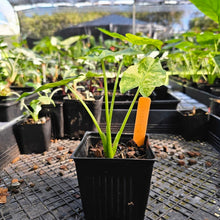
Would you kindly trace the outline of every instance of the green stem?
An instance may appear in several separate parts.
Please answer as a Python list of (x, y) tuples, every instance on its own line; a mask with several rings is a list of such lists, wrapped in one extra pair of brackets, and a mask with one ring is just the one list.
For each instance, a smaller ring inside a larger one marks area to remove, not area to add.
[(105, 102), (105, 107), (106, 123), (106, 134), (107, 142), (105, 146), (104, 145), (105, 153), (106, 153), (105, 157), (109, 158), (113, 158), (114, 156), (112, 149), (112, 145), (111, 128), (109, 113), (109, 109), (108, 96), (108, 86), (106, 73), (105, 69), (104, 60), (101, 60), (102, 67), (104, 78), (104, 86)]
[(118, 83), (119, 79), (119, 77), (123, 63), (123, 60), (122, 60), (119, 67), (116, 77), (113, 91), (111, 103), (110, 110), (110, 117), (109, 115), (110, 119), (110, 125), (111, 123), (113, 112), (114, 105), (115, 99), (117, 88)]
[(83, 100), (74, 90), (73, 88), (68, 85), (67, 86), (67, 87), (75, 96), (81, 103), (84, 107), (90, 116), (94, 124), (95, 125), (100, 136), (104, 146), (106, 145), (106, 139), (105, 135), (102, 131), (95, 117), (87, 105)]
[(33, 117), (34, 122), (37, 122), (38, 121), (38, 117), (36, 117), (36, 116), (29, 108), (24, 102), (24, 100), (22, 104), (24, 106), (27, 111), (28, 111), (29, 115), (31, 115), (32, 119)]
[(140, 88), (138, 88), (135, 95), (129, 108), (127, 113), (121, 126), (119, 131), (118, 132), (114, 140), (113, 145), (113, 153), (115, 154), (119, 142), (124, 129), (128, 119), (135, 103), (137, 99), (139, 94)]

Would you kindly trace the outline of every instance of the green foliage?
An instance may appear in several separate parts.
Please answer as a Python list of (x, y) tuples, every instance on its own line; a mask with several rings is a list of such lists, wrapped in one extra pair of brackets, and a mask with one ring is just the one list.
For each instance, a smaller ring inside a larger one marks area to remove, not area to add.
[(171, 53), (169, 55), (168, 65), (171, 72), (177, 73), (184, 76), (186, 78), (191, 78), (194, 82), (198, 82), (202, 76), (208, 83), (213, 84), (215, 80), (220, 74), (219, 68), (218, 57), (220, 53), (219, 50), (219, 46), (220, 40), (219, 42), (220, 35), (213, 32), (207, 32), (201, 33), (189, 32), (181, 35), (179, 39), (172, 40), (165, 42), (168, 44), (162, 49), (169, 49), (173, 48)]
[[(25, 106), (27, 107), (26, 108), (28, 111), (31, 117), (33, 118), (34, 122), (37, 122), (39, 118), (39, 113), (41, 110), (42, 109), (40, 100), (32, 100), (30, 103), (30, 107)], [(25, 105), (24, 102), (23, 104)]]
[[(16, 100), (20, 101), (21, 105), (21, 108), (25, 108), (27, 111), (27, 112), (31, 117), (34, 121), (36, 123), (38, 122), (39, 118), (39, 114), (42, 108), (42, 104), (43, 105), (53, 104), (55, 107), (55, 104), (52, 98), (53, 98), (53, 95), (60, 90), (62, 89), (60, 88), (58, 88), (51, 92), (50, 88), (48, 88), (44, 90), (39, 90), (38, 87), (35, 91), (27, 93), (23, 93), (22, 95), (18, 95), (19, 98)], [(27, 105), (25, 102), (25, 97), (26, 97), (30, 94), (36, 93), (34, 92), (38, 93), (38, 98), (33, 100)], [(42, 91), (42, 93), (39, 92)], [(26, 114), (26, 112), (23, 113)]]
[(41, 65), (42, 60), (32, 51), (26, 48), (22, 47), (19, 43), (15, 44), (16, 47), (9, 48), (7, 44), (5, 44), (3, 40), (1, 41), (0, 42), (0, 53), (1, 51), (0, 68), (1, 72), (0, 73), (0, 79), (3, 81), (7, 81), (8, 85), (9, 86), (14, 85), (21, 86), (25, 86), (30, 81), (38, 85), (41, 81), (38, 71), (39, 65)]

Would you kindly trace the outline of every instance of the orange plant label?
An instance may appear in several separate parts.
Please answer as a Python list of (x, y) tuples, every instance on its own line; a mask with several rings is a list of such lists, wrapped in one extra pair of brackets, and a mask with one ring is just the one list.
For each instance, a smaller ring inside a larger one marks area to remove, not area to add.
[(146, 134), (148, 121), (150, 107), (151, 101), (152, 100), (148, 97), (140, 97), (138, 103), (137, 111), (136, 116), (134, 131), (134, 134), (133, 139), (138, 146), (142, 146), (144, 143), (145, 138)]

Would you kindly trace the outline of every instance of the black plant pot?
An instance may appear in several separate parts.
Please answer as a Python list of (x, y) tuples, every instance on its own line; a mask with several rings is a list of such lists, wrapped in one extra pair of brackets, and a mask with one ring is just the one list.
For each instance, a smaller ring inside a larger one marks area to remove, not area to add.
[(26, 92), (30, 92), (34, 91), (34, 88), (29, 86), (23, 86), (25, 87), (19, 86), (10, 86), (10, 89), (16, 92), (21, 93)]
[[(155, 157), (149, 146), (148, 150), (149, 159), (117, 159), (95, 158), (87, 157), (88, 153), (88, 147), (96, 143), (100, 139), (98, 133), (94, 132), (87, 132), (76, 150), (71, 157), (75, 161), (80, 190), (84, 213), (87, 220), (143, 220), (149, 194), (151, 178)], [(124, 143), (132, 138), (132, 134), (124, 134), (121, 139)]]
[(0, 122), (8, 122), (21, 115), (22, 115), (22, 111), (20, 109), (20, 103), (16, 101), (16, 97), (12, 97), (10, 96), (6, 97), (4, 96), (0, 96)]
[(63, 103), (61, 102), (55, 102), (55, 106), (52, 104), (46, 105), (42, 105), (42, 109), (40, 112), (40, 117), (45, 116), (50, 117), (51, 119), (51, 136), (54, 138), (63, 138), (64, 136), (64, 124), (63, 107)]
[(14, 134), (21, 154), (42, 153), (48, 151), (51, 141), (50, 143), (51, 135), (51, 122), (50, 118), (47, 118), (46, 123), (42, 124), (27, 124), (23, 122), (25, 121), (20, 122), (14, 126)]
[[(93, 131), (96, 129), (94, 124), (88, 113), (85, 109), (83, 105), (77, 100), (70, 100), (66, 99), (65, 101), (64, 99), (64, 107), (63, 105), (64, 111), (64, 130), (66, 135), (71, 138), (82, 138), (85, 132), (88, 131)], [(85, 101), (88, 106), (90, 110), (94, 115), (99, 124), (100, 120), (103, 100), (103, 95), (96, 100), (94, 101)]]
[[(24, 109), (22, 110), (21, 111), (20, 104), (18, 101), (15, 100), (18, 98), (16, 95), (11, 95), (13, 96), (0, 96), (0, 122), (8, 122), (22, 115), (24, 111)], [(37, 94), (31, 94), (30, 97), (29, 95), (25, 101), (26, 104), (30, 102), (31, 101), (36, 98)]]
[(210, 105), (210, 112), (215, 115), (220, 116), (220, 98), (218, 99), (209, 99), (211, 100)]
[(196, 109), (196, 114), (192, 115), (188, 115), (189, 111), (188, 110), (180, 111), (180, 119), (181, 133), (185, 140), (206, 140), (208, 137), (208, 114), (204, 111), (201, 109)]

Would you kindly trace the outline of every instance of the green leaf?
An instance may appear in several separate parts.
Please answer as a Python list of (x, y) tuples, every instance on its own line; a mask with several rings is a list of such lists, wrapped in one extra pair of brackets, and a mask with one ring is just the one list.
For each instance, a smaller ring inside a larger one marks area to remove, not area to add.
[(220, 38), (220, 34), (216, 34), (212, 32), (206, 32), (202, 33), (196, 36), (198, 37), (196, 38), (198, 43), (202, 44), (206, 43), (210, 43), (210, 41), (217, 40)]
[(52, 36), (50, 40), (51, 44), (51, 45), (56, 46), (58, 46), (60, 44), (60, 40), (56, 37)]
[(198, 34), (197, 33), (191, 32), (185, 32), (187, 33), (183, 33), (182, 36), (187, 37), (194, 37)]
[(32, 100), (30, 103), (30, 105), (33, 111), (32, 110), (32, 114), (31, 114), (35, 122), (38, 120), (38, 116), (40, 111), (41, 111), (42, 108), (39, 100)]
[(89, 71), (86, 73), (86, 78), (100, 77), (103, 77), (103, 74), (101, 73), (97, 73)]
[(194, 44), (190, 42), (186, 41), (182, 42), (181, 42), (175, 46), (175, 47), (180, 49), (184, 51), (188, 51), (189, 49), (193, 49), (194, 47), (194, 49), (198, 47)]
[(165, 46), (163, 46), (163, 50), (167, 50), (172, 48), (176, 46), (176, 45), (180, 43), (181, 39), (173, 39), (169, 40), (165, 42)]
[(142, 37), (128, 33), (124, 36), (117, 33), (110, 32), (104, 29), (100, 28), (98, 28), (101, 32), (105, 33), (105, 34), (114, 38), (117, 38), (123, 41), (127, 41), (135, 45), (152, 45), (156, 47), (160, 50), (163, 44), (163, 42), (159, 40), (149, 38), (145, 37)]
[(100, 28), (97, 29), (102, 32), (111, 37), (119, 39), (123, 41), (127, 41), (127, 38), (124, 36), (120, 34), (108, 31), (108, 30)]
[(115, 52), (107, 50), (103, 50), (101, 53), (102, 54), (95, 55), (97, 54), (91, 54), (83, 58), (86, 59), (87, 59), (95, 61), (99, 61), (103, 59), (109, 58), (110, 57), (114, 57), (119, 55), (126, 56), (126, 55), (129, 56), (140, 54), (143, 54), (143, 51), (136, 49), (130, 48), (129, 48)]
[(162, 85), (165, 84), (166, 80), (166, 72), (162, 67), (160, 62), (159, 59), (154, 59), (150, 57), (145, 57), (147, 58), (142, 59), (138, 64), (131, 66), (123, 73), (120, 83), (120, 89), (121, 93), (124, 93), (134, 88), (139, 87), (141, 95), (146, 97), (150, 95), (154, 89), (154, 88)]
[(132, 44), (139, 45), (152, 45), (159, 49), (160, 50), (163, 44), (163, 42), (159, 40), (153, 39), (150, 38), (137, 36), (129, 33), (126, 34), (127, 40), (128, 41), (132, 43)]
[(219, 23), (220, 17), (220, 1), (218, 0), (190, 0), (199, 10), (216, 22)]
[(53, 103), (53, 100), (49, 97), (45, 96), (41, 96), (37, 99), (39, 100), (41, 104), (48, 104)]
[(91, 54), (87, 56), (83, 57), (83, 59), (88, 59), (94, 61), (99, 61), (108, 57), (114, 57), (114, 52), (107, 50), (103, 50), (100, 54), (96, 55), (97, 54)]
[(34, 91), (32, 92), (27, 92), (21, 93), (23, 94), (19, 97), (18, 101), (19, 100), (25, 97), (35, 93), (43, 91), (43, 90), (52, 88), (57, 87), (68, 84), (70, 82), (75, 80), (81, 76), (82, 75), (80, 75), (70, 78), (58, 81), (53, 83), (49, 83), (41, 86)]
[(66, 46), (70, 46), (74, 43), (80, 40), (88, 38), (88, 36), (87, 35), (83, 35), (81, 36), (80, 35), (76, 36), (70, 37), (62, 41), (61, 42), (62, 45)]

